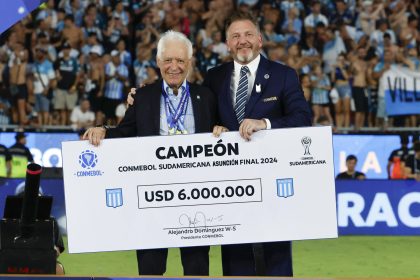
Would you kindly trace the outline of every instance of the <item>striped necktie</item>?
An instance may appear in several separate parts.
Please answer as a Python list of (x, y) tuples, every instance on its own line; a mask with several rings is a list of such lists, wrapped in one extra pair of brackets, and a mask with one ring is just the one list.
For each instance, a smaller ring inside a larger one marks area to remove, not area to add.
[(242, 66), (241, 69), (239, 82), (236, 94), (235, 112), (238, 120), (239, 124), (243, 121), (245, 113), (245, 107), (247, 99), (248, 87), (248, 80), (247, 73), (249, 72), (249, 68), (246, 66)]

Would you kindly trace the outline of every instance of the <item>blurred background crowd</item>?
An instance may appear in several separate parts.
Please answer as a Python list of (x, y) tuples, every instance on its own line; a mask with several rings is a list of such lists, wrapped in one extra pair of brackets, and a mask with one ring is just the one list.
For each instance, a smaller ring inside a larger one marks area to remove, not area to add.
[(194, 44), (193, 64), (188, 79), (192, 82), (201, 83), (208, 69), (231, 59), (225, 41), (224, 24), (227, 17), (236, 9), (253, 12), (259, 21), (263, 39), (263, 55), (273, 60), (294, 67), (299, 74), (305, 97), (312, 107), (315, 124), (332, 125), (337, 129), (357, 130), (371, 128), (381, 130), (390, 127), (419, 127), (420, 115), (411, 115), (392, 117), (386, 115), (384, 96), (378, 89), (379, 78), (393, 65), (399, 65), (415, 71), (420, 70), (419, 47), (420, 36), (418, 20), (420, 11), (420, 0), (261, 0), (49, 0), (23, 20), (17, 23), (0, 36), (0, 125), (15, 125), (22, 128), (51, 126), (78, 129), (104, 123), (114, 125), (124, 116), (126, 95), (130, 88), (155, 81), (160, 75), (155, 60), (157, 42), (161, 33), (169, 29), (180, 31), (187, 35)]

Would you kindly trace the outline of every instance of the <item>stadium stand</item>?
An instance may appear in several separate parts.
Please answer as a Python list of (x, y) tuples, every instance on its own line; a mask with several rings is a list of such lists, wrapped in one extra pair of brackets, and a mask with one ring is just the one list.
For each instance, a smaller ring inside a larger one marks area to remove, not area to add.
[[(37, 9), (3, 33), (0, 40), (0, 127), (4, 131), (14, 131), (22, 128), (40, 131), (75, 130), (83, 126), (71, 121), (71, 115), (80, 115), (81, 100), (90, 100), (90, 109), (96, 116), (91, 125), (106, 123), (114, 126), (117, 120), (116, 109), (119, 104), (123, 104), (129, 89), (159, 79), (159, 72), (155, 64), (156, 44), (161, 33), (169, 29), (183, 32), (193, 41), (195, 61), (189, 79), (200, 84), (208, 69), (230, 59), (224, 39), (224, 22), (234, 9), (253, 12), (259, 19), (264, 45), (264, 55), (295, 68), (302, 76), (306, 97), (313, 110), (315, 124), (322, 120), (322, 124), (333, 125), (337, 132), (362, 131), (405, 131), (419, 130), (419, 109), (406, 110), (403, 103), (395, 105), (406, 113), (389, 114), (390, 101), (385, 98), (386, 85), (381, 87), (381, 78), (391, 67), (401, 67), (411, 73), (420, 69), (420, 60), (418, 54), (420, 37), (418, 19), (420, 8), (420, 1), (386, 0), (323, 0), (319, 1), (299, 0), (185, 0), (181, 1), (159, 0), (49, 0)], [(414, 103), (420, 108), (418, 94), (415, 88), (410, 93)]]

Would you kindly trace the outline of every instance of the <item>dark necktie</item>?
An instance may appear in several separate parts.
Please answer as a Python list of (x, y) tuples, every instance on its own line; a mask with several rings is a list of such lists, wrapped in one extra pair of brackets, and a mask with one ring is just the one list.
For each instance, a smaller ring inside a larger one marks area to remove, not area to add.
[(239, 83), (236, 94), (235, 112), (238, 120), (239, 124), (243, 121), (245, 113), (245, 108), (247, 99), (248, 87), (248, 80), (247, 73), (249, 72), (249, 68), (247, 66), (243, 66), (241, 67)]

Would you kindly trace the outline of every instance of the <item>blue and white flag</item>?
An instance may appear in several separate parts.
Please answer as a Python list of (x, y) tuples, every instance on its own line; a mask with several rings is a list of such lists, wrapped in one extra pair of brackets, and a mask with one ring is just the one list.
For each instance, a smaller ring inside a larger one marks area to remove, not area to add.
[(384, 97), (386, 110), (387, 115), (407, 115), (420, 114), (420, 73), (409, 69), (395, 66), (392, 66), (391, 69), (384, 73), (380, 79), (379, 88), (379, 95)]
[(0, 26), (0, 33), (2, 33), (14, 24), (20, 20), (25, 17), (32, 11), (38, 7), (47, 0), (1, 0), (0, 19), (1, 17)]

